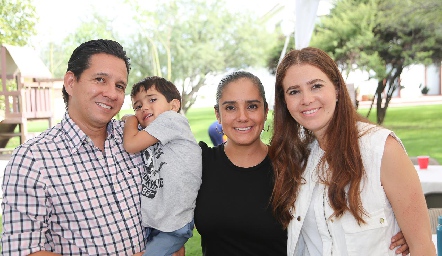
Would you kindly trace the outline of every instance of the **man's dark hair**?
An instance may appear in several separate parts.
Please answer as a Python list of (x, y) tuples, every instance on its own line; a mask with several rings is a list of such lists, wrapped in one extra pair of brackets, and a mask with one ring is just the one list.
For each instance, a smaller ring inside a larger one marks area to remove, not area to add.
[[(156, 90), (160, 93), (165, 96), (167, 102), (171, 102), (173, 99), (177, 99), (181, 102), (181, 96), (176, 86), (171, 82), (161, 77), (155, 76), (150, 76), (152, 77), (147, 77), (137, 83), (133, 85), (130, 95), (132, 99), (136, 94), (143, 90), (147, 91), (148, 90), (153, 86), (154, 86)], [(181, 109), (181, 106), (177, 111), (178, 113)]]
[[(125, 62), (128, 75), (130, 70), (130, 60), (127, 56), (123, 48), (118, 42), (110, 40), (102, 39), (88, 41), (83, 43), (74, 50), (69, 60), (67, 70), (66, 72), (71, 71), (74, 75), (77, 80), (79, 79), (81, 75), (90, 65), (90, 58), (95, 54), (103, 53), (111, 55), (121, 59)], [(68, 106), (69, 96), (64, 86), (63, 87), (62, 92), (66, 110), (67, 110)]]

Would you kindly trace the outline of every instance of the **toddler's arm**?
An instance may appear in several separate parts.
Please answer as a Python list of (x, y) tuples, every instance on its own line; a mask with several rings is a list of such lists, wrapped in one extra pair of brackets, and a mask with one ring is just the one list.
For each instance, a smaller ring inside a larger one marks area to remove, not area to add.
[(135, 116), (130, 116), (126, 118), (124, 127), (123, 140), (123, 145), (126, 151), (130, 153), (134, 153), (139, 152), (153, 145), (159, 141), (144, 130), (138, 131), (138, 121)]

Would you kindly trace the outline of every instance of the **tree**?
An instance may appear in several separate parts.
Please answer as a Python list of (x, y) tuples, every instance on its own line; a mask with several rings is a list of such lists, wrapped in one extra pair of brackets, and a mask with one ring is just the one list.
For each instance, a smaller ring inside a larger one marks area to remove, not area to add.
[[(377, 0), (341, 0), (336, 3), (329, 16), (322, 19), (312, 39), (311, 45), (319, 47), (328, 52), (341, 67), (347, 71), (357, 68), (368, 71), (373, 75), (371, 76), (379, 81), (376, 91), (377, 123), (382, 124), (384, 120), (389, 103), (395, 91), (400, 85), (400, 76), (405, 67), (417, 63), (428, 64), (440, 62), (442, 58), (442, 29), (441, 24), (432, 19), (422, 19), (418, 14), (422, 9), (432, 5), (422, 5), (423, 1)], [(442, 8), (438, 0), (432, 0), (433, 4), (440, 7), (436, 9), (426, 9), (430, 13), (437, 12), (440, 17)], [(374, 102), (373, 98), (372, 107)]]
[(199, 89), (206, 84), (208, 78), (213, 75), (225, 72), (230, 69), (238, 69), (253, 66), (261, 66), (265, 64), (266, 56), (274, 41), (270, 33), (266, 31), (259, 19), (246, 11), (239, 13), (233, 13), (227, 9), (224, 1), (210, 0), (173, 0), (163, 1), (155, 6), (143, 7), (134, 2), (132, 4), (136, 10), (136, 19), (139, 27), (138, 32), (125, 42), (132, 60), (133, 68), (131, 79), (138, 79), (150, 75), (157, 75), (165, 77), (174, 82), (181, 91), (182, 99), (182, 109), (184, 113), (192, 106), (196, 99)]
[(116, 40), (119, 41), (117, 32), (113, 28), (113, 24), (114, 20), (110, 17), (106, 17), (95, 11), (89, 18), (81, 23), (77, 29), (70, 34), (59, 43), (49, 42), (42, 50), (40, 54), (44, 63), (48, 66), (54, 78), (62, 78), (66, 72), (68, 61), (74, 49), (82, 43), (90, 40), (99, 38)]
[(8, 0), (0, 0), (0, 44), (9, 44), (19, 46), (23, 46), (27, 44), (28, 40), (31, 36), (35, 35), (35, 29), (34, 27), (38, 20), (36, 13), (35, 7), (32, 3), (32, 0), (18, 0), (14, 1)]

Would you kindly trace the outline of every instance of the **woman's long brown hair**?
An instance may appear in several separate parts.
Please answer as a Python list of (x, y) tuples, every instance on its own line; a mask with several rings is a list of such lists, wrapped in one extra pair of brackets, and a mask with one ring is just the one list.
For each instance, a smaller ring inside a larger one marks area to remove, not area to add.
[[(332, 118), (325, 133), (325, 153), (321, 161), (328, 163), (329, 168), (326, 172), (329, 201), (336, 217), (342, 216), (345, 211), (350, 211), (359, 224), (365, 223), (362, 216), (366, 214), (362, 206), (360, 195), (360, 184), (365, 172), (359, 148), (358, 139), (357, 121), (366, 121), (358, 115), (352, 103), (343, 78), (336, 64), (326, 53), (319, 49), (310, 47), (300, 50), (293, 50), (286, 55), (277, 68), (275, 88), (275, 98), (273, 126), (273, 135), (270, 142), (269, 155), (272, 160), (275, 173), (275, 183), (272, 196), (272, 206), (275, 216), (282, 224), (286, 228), (293, 217), (291, 213), (300, 187), (303, 183), (302, 175), (306, 168), (309, 151), (308, 145), (316, 139), (310, 131), (304, 131), (305, 138), (300, 137), (301, 125), (290, 115), (285, 102), (282, 82), (288, 69), (294, 65), (312, 65), (323, 71), (333, 83), (338, 93), (338, 101)], [(345, 192), (348, 186), (348, 193)]]

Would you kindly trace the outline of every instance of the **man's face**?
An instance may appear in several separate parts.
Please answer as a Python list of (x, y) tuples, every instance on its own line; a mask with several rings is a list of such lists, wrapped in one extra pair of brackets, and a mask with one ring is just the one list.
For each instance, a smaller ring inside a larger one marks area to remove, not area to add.
[(81, 128), (94, 129), (105, 128), (107, 124), (120, 110), (124, 101), (125, 94), (125, 90), (127, 86), (127, 79), (128, 75), (125, 62), (121, 59), (109, 54), (100, 53), (91, 56), (89, 62), (89, 67), (83, 72), (78, 80), (74, 76), (73, 72), (67, 72), (64, 79), (64, 84), (69, 97), (68, 111), (70, 116)]

